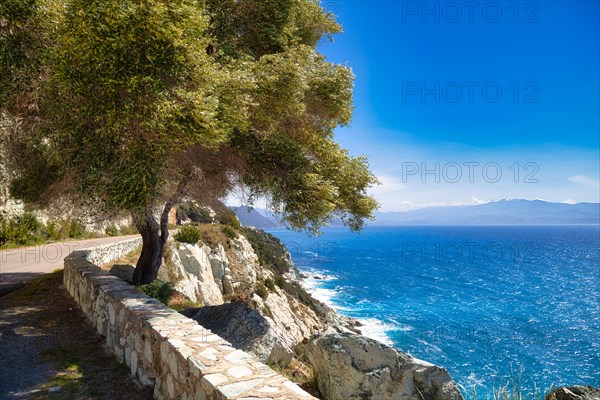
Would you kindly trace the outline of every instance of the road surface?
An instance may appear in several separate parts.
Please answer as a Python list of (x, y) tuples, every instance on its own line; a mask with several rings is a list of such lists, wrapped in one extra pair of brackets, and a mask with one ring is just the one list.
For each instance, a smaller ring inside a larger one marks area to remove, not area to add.
[(43, 274), (51, 272), (57, 269), (63, 268), (63, 261), (66, 256), (74, 251), (91, 249), (99, 245), (104, 245), (138, 237), (139, 235), (111, 237), (44, 244), (33, 246), (14, 249), (9, 249), (0, 251), (0, 296), (2, 296), (24, 286), (30, 281)]

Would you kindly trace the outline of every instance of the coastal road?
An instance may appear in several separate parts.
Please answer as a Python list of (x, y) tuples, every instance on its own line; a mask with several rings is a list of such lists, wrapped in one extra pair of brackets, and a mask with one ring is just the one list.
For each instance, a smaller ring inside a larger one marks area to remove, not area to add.
[(51, 272), (57, 269), (63, 268), (63, 261), (66, 256), (74, 251), (91, 249), (97, 246), (113, 243), (133, 238), (139, 237), (139, 235), (130, 235), (128, 236), (122, 236), (101, 238), (85, 240), (78, 240), (44, 244), (33, 246), (13, 249), (9, 249), (0, 251), (0, 296), (2, 296), (24, 286), (32, 280), (43, 274)]

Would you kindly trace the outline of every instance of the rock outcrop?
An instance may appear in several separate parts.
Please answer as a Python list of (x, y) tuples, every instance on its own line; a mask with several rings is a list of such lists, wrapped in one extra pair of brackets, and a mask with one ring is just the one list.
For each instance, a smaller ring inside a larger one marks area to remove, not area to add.
[(376, 400), (423, 400), (462, 399), (460, 392), (446, 370), (424, 362), (360, 335), (358, 321), (340, 316), (327, 306), (315, 300), (299, 286), (300, 272), (291, 261), (289, 253), (276, 238), (260, 231), (244, 229), (244, 233), (217, 243), (214, 239), (221, 230), (217, 225), (206, 226), (206, 232), (214, 234), (207, 245), (201, 243), (194, 245), (170, 241), (165, 252), (165, 263), (159, 271), (159, 278), (173, 283), (174, 289), (195, 302), (201, 302), (204, 307), (188, 310), (183, 313), (230, 342), (235, 347), (253, 354), (261, 361), (286, 367), (293, 359), (308, 360), (316, 374), (319, 387), (326, 399), (333, 400), (371, 399)]
[(571, 386), (569, 387), (560, 387), (554, 390), (545, 397), (545, 400), (600, 400), (600, 388), (596, 388), (591, 386)]
[(160, 268), (158, 277), (163, 280), (172, 282), (174, 289), (187, 297), (194, 302), (200, 302), (206, 305), (216, 305), (224, 303), (220, 282), (220, 276), (218, 279), (214, 276), (209, 256), (212, 252), (208, 246), (199, 246), (190, 244), (169, 242), (165, 256), (165, 264)]
[(344, 333), (324, 336), (310, 343), (306, 348), (308, 357), (316, 372), (319, 389), (325, 398), (331, 400), (361, 400), (365, 399), (378, 400), (422, 400), (463, 399), (460, 391), (445, 369), (423, 362), (369, 338), (351, 333)]

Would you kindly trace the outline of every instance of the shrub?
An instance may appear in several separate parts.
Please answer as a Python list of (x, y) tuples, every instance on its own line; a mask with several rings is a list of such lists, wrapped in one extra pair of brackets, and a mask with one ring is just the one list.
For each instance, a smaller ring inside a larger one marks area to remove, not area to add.
[(174, 287), (173, 289), (172, 283), (163, 281), (158, 279), (148, 284), (142, 285), (137, 287), (140, 291), (151, 297), (155, 298), (167, 306), (171, 296), (174, 292)]
[(189, 219), (193, 222), (200, 223), (211, 223), (212, 219), (208, 210), (191, 202), (185, 202), (180, 205), (177, 209), (176, 214), (177, 223), (180, 224), (184, 220)]
[(228, 210), (221, 213), (218, 218), (219, 222), (224, 225), (227, 225), (237, 230), (241, 229), (241, 225), (239, 220), (235, 214), (232, 211)]
[(58, 240), (62, 239), (60, 235), (60, 230), (56, 223), (52, 221), (50, 221), (46, 226), (46, 238), (49, 240)]
[(254, 249), (259, 259), (260, 264), (270, 269), (277, 274), (283, 274), (289, 272), (290, 267), (286, 257), (287, 255), (287, 251), (285, 247), (278, 238), (261, 230), (257, 230), (252, 228), (244, 227), (242, 231)]
[(263, 310), (263, 314), (271, 318), (272, 319), (274, 318), (273, 315), (272, 311), (268, 305), (269, 304), (264, 304)]
[(237, 233), (234, 229), (229, 226), (225, 225), (221, 225), (221, 230), (226, 237), (230, 239), (234, 239), (237, 237)]
[(276, 291), (275, 287), (275, 283), (274, 282), (271, 278), (267, 278), (265, 281), (265, 285), (270, 291), (274, 292)]
[(45, 235), (42, 231), (43, 226), (33, 214), (27, 213), (8, 219), (2, 219), (2, 222), (0, 226), (0, 246), (21, 246), (34, 244), (43, 242), (45, 238)]
[(269, 293), (266, 287), (262, 283), (258, 282), (256, 286), (256, 291), (254, 292), (264, 300), (268, 297)]
[(81, 238), (85, 232), (85, 226), (77, 220), (73, 220), (69, 222), (68, 235), (69, 238)]
[(139, 233), (137, 229), (134, 225), (127, 225), (125, 226), (121, 226), (119, 230), (121, 235), (130, 235), (137, 234)]
[(180, 230), (173, 238), (177, 241), (183, 243), (195, 244), (199, 242), (201, 238), (201, 233), (198, 228), (192, 225), (184, 225)]
[(111, 224), (112, 225), (107, 226), (105, 230), (105, 234), (112, 237), (113, 236), (117, 236), (119, 235), (119, 231), (117, 227), (115, 225)]

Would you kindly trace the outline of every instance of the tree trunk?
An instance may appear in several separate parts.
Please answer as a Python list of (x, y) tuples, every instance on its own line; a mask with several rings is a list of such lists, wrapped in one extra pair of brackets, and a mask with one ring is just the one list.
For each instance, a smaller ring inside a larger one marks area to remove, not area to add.
[(138, 285), (146, 284), (154, 281), (157, 277), (158, 271), (162, 263), (163, 249), (167, 239), (163, 242), (161, 236), (160, 227), (152, 212), (147, 212), (143, 215), (139, 216), (134, 216), (135, 225), (142, 237), (142, 250), (141, 255), (137, 262), (133, 278), (133, 284)]
[(160, 220), (158, 222), (151, 208), (146, 209), (145, 212), (133, 214), (133, 220), (135, 225), (142, 237), (142, 251), (134, 272), (133, 281), (134, 285), (141, 285), (150, 283), (157, 278), (159, 268), (162, 264), (163, 250), (169, 236), (168, 225), (169, 214), (174, 205), (181, 201), (189, 178), (185, 178), (179, 185), (177, 191), (166, 203), (160, 216)]

